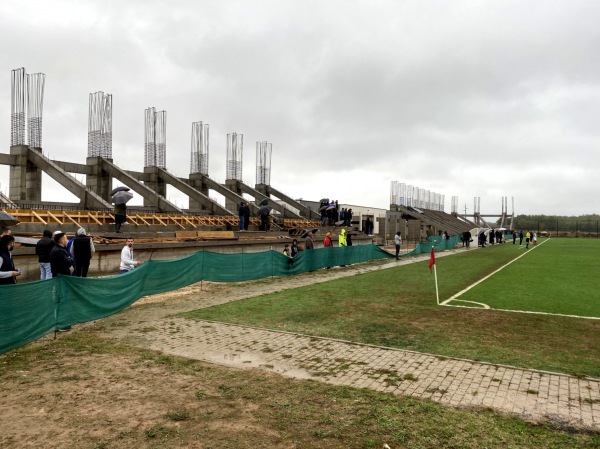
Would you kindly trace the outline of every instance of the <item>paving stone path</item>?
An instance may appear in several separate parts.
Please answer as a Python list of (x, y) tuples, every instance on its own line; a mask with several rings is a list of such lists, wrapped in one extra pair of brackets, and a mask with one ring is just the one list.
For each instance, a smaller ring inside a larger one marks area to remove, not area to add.
[[(600, 380), (509, 367), (337, 340), (214, 322), (193, 320), (172, 316), (175, 313), (253, 296), (254, 287), (238, 285), (227, 291), (226, 299), (221, 295), (213, 295), (206, 301), (168, 302), (140, 307), (133, 307), (112, 319), (114, 326), (108, 326), (113, 335), (139, 347), (157, 350), (166, 353), (243, 369), (255, 368), (276, 372), (284, 376), (312, 379), (333, 384), (364, 388), (435, 401), (452, 406), (473, 406), (490, 407), (500, 412), (535, 421), (550, 421), (561, 426), (600, 430)], [(290, 286), (315, 282), (313, 277), (298, 278), (293, 282), (274, 279), (268, 286), (262, 285), (259, 291), (277, 291)], [(387, 263), (320, 275), (320, 281), (388, 267), (397, 263)]]

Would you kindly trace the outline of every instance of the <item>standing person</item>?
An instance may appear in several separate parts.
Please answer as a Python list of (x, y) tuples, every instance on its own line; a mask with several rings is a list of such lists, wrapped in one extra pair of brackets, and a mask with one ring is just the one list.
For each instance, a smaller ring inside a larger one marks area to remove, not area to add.
[(288, 256), (288, 261), (289, 265), (293, 265), (294, 261), (290, 247), (290, 245), (286, 243), (284, 246), (283, 253), (287, 258)]
[(513, 241), (513, 245), (517, 244), (516, 243), (516, 232), (517, 231), (513, 230), (510, 232), (512, 233)]
[(527, 250), (530, 242), (531, 236), (531, 235), (530, 231), (528, 230), (525, 235), (526, 247)]
[(291, 246), (291, 257), (294, 257), (299, 254), (299, 249), (297, 239), (294, 239)]
[(323, 241), (323, 246), (326, 247), (332, 247), (333, 245), (331, 238), (331, 232), (327, 232), (325, 237)]
[(535, 232), (533, 232), (532, 241), (533, 239), (533, 245), (536, 246), (537, 244), (537, 233)]
[(120, 229), (122, 224), (126, 222), (126, 204), (115, 204), (114, 210), (115, 220), (115, 232), (117, 233), (121, 233)]
[(349, 227), (353, 226), (352, 225), (351, 223), (352, 221), (352, 214), (353, 216), (352, 209), (350, 208), (346, 210), (345, 217), (346, 221), (345, 225)]
[(250, 208), (248, 203), (246, 201), (245, 205), (244, 214), (244, 230), (246, 230), (247, 231), (249, 226), (250, 220)]
[(305, 241), (305, 250), (310, 250), (314, 249), (314, 243), (312, 238), (313, 234), (313, 233), (309, 231), (307, 234)]
[(523, 239), (524, 237), (523, 232), (524, 231), (520, 230), (519, 235), (519, 245), (522, 246)]
[(131, 237), (126, 240), (126, 244), (122, 250), (121, 254), (121, 258), (120, 269), (119, 273), (122, 274), (126, 273), (132, 270), (137, 266), (140, 265), (140, 262), (134, 259), (133, 249), (133, 245), (134, 241)]
[(495, 233), (493, 227), (489, 232), (489, 242), (492, 246), (494, 243), (494, 239)]
[(71, 268), (73, 265), (70, 255), (66, 248), (67, 240), (66, 234), (60, 231), (56, 231), (53, 237), (55, 244), (50, 253), (50, 260), (52, 276), (53, 278), (62, 275), (68, 276), (71, 275)]
[(16, 278), (22, 274), (20, 270), (16, 270), (14, 264), (12, 257), (12, 251), (14, 248), (14, 236), (7, 234), (0, 237), (0, 285), (8, 285), (17, 283)]
[(51, 279), (52, 275), (50, 264), (50, 253), (54, 245), (51, 231), (47, 229), (43, 231), (43, 237), (37, 242), (36, 247), (36, 254), (38, 257), (40, 268), (40, 280)]
[(396, 260), (399, 260), (399, 255), (401, 247), (402, 241), (401, 233), (402, 232), (398, 231), (395, 236), (394, 239), (396, 254)]
[(470, 248), (470, 243), (472, 238), (472, 234), (468, 230), (463, 233), (463, 241), (464, 245), (468, 248)]
[(353, 246), (352, 239), (352, 234), (350, 233), (348, 233), (346, 234), (347, 246)]
[(86, 233), (85, 228), (78, 228), (76, 237), (72, 241), (70, 252), (73, 258), (76, 262), (75, 265), (75, 276), (82, 277), (87, 277), (88, 272), (91, 259), (96, 251), (92, 239)]
[(245, 207), (245, 202), (241, 202), (239, 208), (238, 212), (239, 220), (239, 230), (241, 231), (245, 229), (244, 220), (245, 222), (245, 211), (246, 205)]
[(341, 229), (340, 234), (338, 238), (338, 246), (340, 247), (345, 246), (343, 247), (347, 246), (346, 231), (345, 229)]

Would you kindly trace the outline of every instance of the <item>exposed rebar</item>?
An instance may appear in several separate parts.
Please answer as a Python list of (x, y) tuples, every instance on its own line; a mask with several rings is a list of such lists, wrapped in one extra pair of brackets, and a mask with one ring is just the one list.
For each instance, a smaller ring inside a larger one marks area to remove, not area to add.
[(192, 125), (191, 148), (191, 152), (190, 173), (200, 173), (208, 177), (209, 146), (209, 125), (201, 122), (193, 122)]
[(88, 157), (94, 157), (99, 156), (108, 159), (112, 159), (112, 95), (104, 93), (100, 91), (89, 95), (88, 141)]
[(243, 134), (231, 133), (227, 135), (227, 155), (226, 178), (228, 180), (235, 180), (242, 181)]
[(265, 142), (256, 142), (256, 184), (261, 184), (270, 185), (271, 160), (272, 152), (272, 144), (268, 142), (264, 141)]
[(144, 161), (145, 167), (153, 167), (166, 168), (166, 111), (156, 111), (154, 107), (145, 109), (145, 156)]
[(25, 68), (13, 69), (11, 75), (11, 146), (18, 145), (25, 145), (26, 113), (27, 79)]

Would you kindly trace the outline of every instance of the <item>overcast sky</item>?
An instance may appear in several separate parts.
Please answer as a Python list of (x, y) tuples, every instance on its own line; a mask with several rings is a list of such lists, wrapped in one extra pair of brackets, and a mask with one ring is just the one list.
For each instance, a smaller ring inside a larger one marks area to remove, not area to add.
[[(598, 214), (597, 187), (600, 176), (600, 1), (562, 1), (302, 1), (100, 1), (1, 0), (0, 11), (0, 152), (10, 151), (10, 73), (15, 67), (46, 74), (43, 119), (43, 150), (50, 158), (84, 163), (87, 153), (88, 93), (99, 91), (113, 94), (113, 157), (118, 166), (142, 172), (144, 160), (144, 111), (148, 106), (167, 111), (167, 169), (181, 177), (189, 175), (191, 123), (199, 120), (210, 125), (210, 177), (222, 183), (225, 179), (226, 133), (244, 134), (243, 181), (254, 186), (256, 141), (273, 143), (271, 185), (293, 197), (315, 200), (326, 197), (350, 204), (386, 208), (390, 205), (390, 181), (399, 181), (445, 195), (445, 211), (450, 212), (451, 196), (458, 196), (461, 212), (473, 213), (473, 197), (481, 197), (481, 213), (500, 213), (502, 196), (508, 196), (510, 214), (514, 196), (515, 214)], [(63, 200), (70, 195), (48, 181), (43, 200)], [(171, 200), (187, 208), (187, 199), (172, 188), (167, 193)], [(8, 191), (8, 167), (0, 166), (0, 190)]]

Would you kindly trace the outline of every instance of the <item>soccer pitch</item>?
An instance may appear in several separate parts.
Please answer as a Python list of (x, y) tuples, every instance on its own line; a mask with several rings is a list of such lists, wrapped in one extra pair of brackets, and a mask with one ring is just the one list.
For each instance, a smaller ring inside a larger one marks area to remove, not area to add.
[[(580, 239), (551, 238), (539, 240), (537, 245), (525, 250), (524, 244), (512, 261), (443, 302), (446, 306), (479, 307), (528, 313), (538, 313), (571, 316), (592, 319), (600, 319), (600, 240)], [(494, 251), (494, 247), (481, 249), (479, 251)]]

